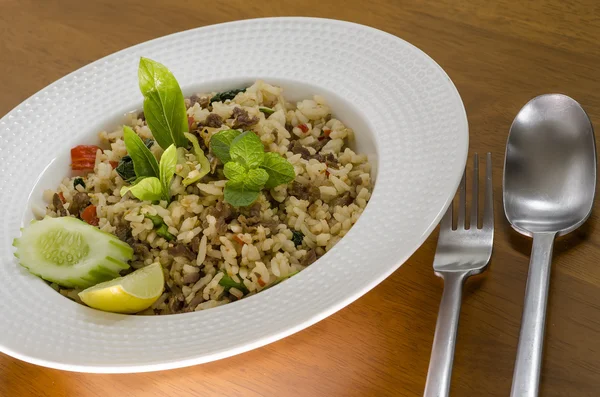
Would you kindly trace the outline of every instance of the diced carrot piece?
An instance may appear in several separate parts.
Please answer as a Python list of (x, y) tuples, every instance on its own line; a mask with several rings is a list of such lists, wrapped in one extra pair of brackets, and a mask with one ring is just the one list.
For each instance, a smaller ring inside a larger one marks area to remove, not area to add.
[(323, 132), (325, 137), (329, 137), (329, 136), (331, 132), (331, 130), (329, 129), (323, 129)]
[(263, 287), (267, 284), (262, 280), (263, 279), (259, 277), (257, 280), (258, 284), (262, 287)]
[(80, 145), (71, 149), (71, 168), (74, 170), (93, 170), (95, 163), (97, 150), (100, 149), (98, 146), (92, 145)]
[(238, 234), (235, 234), (233, 237), (236, 242), (237, 242), (241, 245), (244, 245), (245, 243), (242, 239)]
[(99, 220), (96, 214), (96, 206), (92, 205), (91, 205), (87, 207), (81, 213), (81, 217), (84, 221), (93, 226), (97, 226), (99, 224)]
[(63, 192), (59, 192), (58, 195), (60, 199), (63, 204), (66, 203), (66, 200), (64, 196)]

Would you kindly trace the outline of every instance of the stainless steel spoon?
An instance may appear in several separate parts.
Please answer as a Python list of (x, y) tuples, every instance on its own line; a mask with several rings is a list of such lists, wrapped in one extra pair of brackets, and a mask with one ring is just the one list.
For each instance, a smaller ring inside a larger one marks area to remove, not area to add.
[(533, 397), (538, 395), (547, 300), (554, 238), (569, 233), (584, 223), (591, 213), (596, 189), (596, 155), (594, 131), (589, 118), (580, 105), (568, 96), (557, 94), (549, 94), (536, 97), (526, 104), (517, 115), (510, 129), (506, 150), (503, 185), (504, 211), (513, 228), (522, 234), (533, 237), (533, 241), (516, 362), (514, 370), (511, 397)]

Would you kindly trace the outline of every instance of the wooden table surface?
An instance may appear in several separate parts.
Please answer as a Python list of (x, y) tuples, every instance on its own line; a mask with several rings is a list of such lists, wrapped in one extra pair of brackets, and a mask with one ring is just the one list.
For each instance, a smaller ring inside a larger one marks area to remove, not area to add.
[[(301, 15), (342, 19), (369, 25), (402, 37), (428, 53), (448, 72), (462, 96), (469, 117), (471, 152), (493, 152), (496, 234), (494, 253), (490, 271), (466, 284), (451, 389), (452, 396), (509, 396), (521, 314), (531, 241), (513, 232), (503, 216), (501, 197), (502, 168), (505, 142), (511, 121), (523, 104), (538, 93), (563, 92), (579, 101), (596, 124), (600, 121), (600, 3), (594, 0), (510, 1), (439, 0), (403, 1), (318, 0), (263, 2), (232, 0), (222, 2), (186, 1), (65, 1), (0, 0), (0, 117), (41, 88), (75, 69), (118, 50), (163, 35), (200, 26), (253, 17)], [(403, 266), (379, 286), (348, 307), (312, 327), (271, 345), (225, 360), (194, 367), (157, 373), (125, 375), (78, 374), (43, 368), (0, 355), (0, 396), (420, 396), (423, 392), (442, 284), (433, 274), (431, 267), (437, 239), (437, 231)], [(600, 220), (597, 210), (584, 227), (557, 242), (552, 272), (541, 390), (541, 396), (600, 396), (600, 234), (594, 233)]]

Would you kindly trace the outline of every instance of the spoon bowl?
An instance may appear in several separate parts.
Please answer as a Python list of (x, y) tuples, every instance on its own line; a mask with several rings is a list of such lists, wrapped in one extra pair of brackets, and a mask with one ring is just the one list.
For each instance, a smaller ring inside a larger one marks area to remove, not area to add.
[(503, 183), (503, 200), (506, 217), (516, 231), (533, 238), (533, 243), (526, 289), (524, 306), (511, 393), (511, 397), (534, 397), (538, 395), (542, 356), (546, 309), (550, 275), (553, 244), (555, 237), (571, 232), (584, 223), (591, 213), (596, 189), (596, 153), (594, 131), (589, 118), (581, 106), (568, 96), (557, 94), (549, 94), (535, 97), (523, 107), (516, 117), (510, 129), (506, 150)]
[(589, 118), (580, 105), (568, 96), (557, 94), (549, 94), (536, 97), (526, 104), (517, 115), (511, 127), (506, 150), (506, 158), (504, 172), (504, 209), (509, 222), (520, 233), (531, 236), (535, 233), (546, 232), (554, 232), (558, 235), (566, 234), (580, 226), (589, 216), (592, 209), (596, 183), (596, 154), (593, 128)]

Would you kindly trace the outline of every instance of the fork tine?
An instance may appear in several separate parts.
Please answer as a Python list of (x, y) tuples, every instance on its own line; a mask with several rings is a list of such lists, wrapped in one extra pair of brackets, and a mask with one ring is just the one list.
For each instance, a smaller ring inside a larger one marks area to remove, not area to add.
[(488, 152), (486, 157), (486, 170), (485, 193), (484, 205), (483, 222), (483, 228), (488, 229), (493, 229), (493, 196), (492, 173), (492, 165), (491, 154), (492, 153)]
[(440, 223), (440, 232), (445, 231), (452, 231), (453, 208), (453, 201), (452, 201), (449, 206)]
[(457, 230), (462, 228), (463, 229), (465, 228), (465, 224), (466, 202), (466, 168), (463, 174), (462, 179), (459, 188), (459, 198), (458, 211), (457, 226)]
[(472, 205), (470, 219), (470, 228), (478, 228), (478, 200), (479, 192), (478, 188), (479, 168), (479, 163), (478, 154), (474, 152), (474, 162), (473, 160), (474, 165), (472, 185)]

